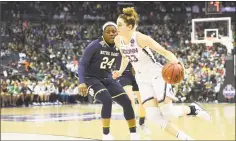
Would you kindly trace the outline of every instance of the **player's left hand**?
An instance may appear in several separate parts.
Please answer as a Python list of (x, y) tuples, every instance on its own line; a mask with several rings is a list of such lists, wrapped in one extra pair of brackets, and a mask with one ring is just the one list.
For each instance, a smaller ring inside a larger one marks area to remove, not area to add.
[(85, 96), (83, 97), (87, 96), (87, 85), (85, 83), (81, 83), (80, 85), (79, 83), (79, 91), (81, 92), (82, 96)]

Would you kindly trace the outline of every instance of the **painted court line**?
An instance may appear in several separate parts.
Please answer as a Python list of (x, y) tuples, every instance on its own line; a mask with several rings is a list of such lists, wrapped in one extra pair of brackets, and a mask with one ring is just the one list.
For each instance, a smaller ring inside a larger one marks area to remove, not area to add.
[(81, 138), (70, 137), (64, 136), (51, 135), (35, 134), (19, 133), (18, 133), (1, 133), (1, 140), (36, 140), (34, 139), (41, 140), (91, 140), (93, 139)]

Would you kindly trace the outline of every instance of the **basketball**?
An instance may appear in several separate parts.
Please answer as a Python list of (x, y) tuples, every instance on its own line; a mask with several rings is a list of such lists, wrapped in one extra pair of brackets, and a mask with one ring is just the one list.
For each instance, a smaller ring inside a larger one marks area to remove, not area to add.
[(176, 84), (183, 80), (184, 76), (184, 70), (182, 66), (180, 64), (176, 63), (167, 63), (167, 65), (166, 63), (162, 69), (162, 76), (165, 82), (167, 82), (169, 84)]

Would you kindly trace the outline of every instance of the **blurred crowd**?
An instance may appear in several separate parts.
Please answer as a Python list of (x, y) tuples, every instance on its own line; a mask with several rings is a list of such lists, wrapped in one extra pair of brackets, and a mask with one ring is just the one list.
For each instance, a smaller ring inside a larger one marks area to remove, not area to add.
[[(21, 105), (27, 106), (32, 105), (46, 105), (89, 102), (89, 98), (80, 97), (78, 89), (78, 83), (77, 70), (79, 63), (79, 59), (82, 54), (84, 49), (89, 42), (101, 35), (102, 31), (101, 26), (107, 21), (115, 21), (117, 17), (121, 12), (122, 7), (134, 6), (140, 14), (140, 23), (138, 30), (152, 37), (164, 47), (171, 51), (185, 64), (188, 74), (186, 80), (174, 88), (180, 101), (191, 101), (195, 100), (207, 102), (211, 102), (215, 101), (221, 85), (223, 83), (225, 74), (224, 65), (227, 51), (226, 47), (220, 44), (214, 44), (214, 46), (207, 46), (204, 44), (191, 44), (191, 22), (192, 18), (202, 18), (211, 16), (200, 13), (193, 13), (193, 6), (197, 4), (200, 8), (204, 6), (204, 2), (180, 2), (117, 2), (34, 2), (3, 2), (1, 12), (2, 19), (1, 24), (1, 68), (0, 76), (1, 80), (1, 105), (6, 107)], [(167, 62), (162, 56), (155, 54), (158, 61), (163, 64)], [(229, 6), (235, 6), (234, 2), (224, 2), (223, 4)], [(219, 24), (221, 29), (228, 28), (223, 24)], [(232, 27), (234, 38), (236, 38), (235, 32), (235, 26)], [(235, 19), (233, 19), (231, 24), (235, 23)]]

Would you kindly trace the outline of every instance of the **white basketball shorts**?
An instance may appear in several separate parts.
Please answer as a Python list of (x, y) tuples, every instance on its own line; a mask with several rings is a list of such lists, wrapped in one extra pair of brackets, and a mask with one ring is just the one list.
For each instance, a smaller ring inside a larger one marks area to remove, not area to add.
[(154, 98), (158, 100), (159, 104), (160, 103), (164, 101), (166, 96), (172, 99), (175, 99), (175, 95), (174, 93), (171, 85), (166, 83), (163, 79), (161, 75), (159, 73), (158, 76), (155, 72), (155, 74), (147, 74), (141, 73), (143, 74), (137, 74), (137, 72), (135, 77), (138, 85), (141, 97), (142, 103), (144, 103)]

